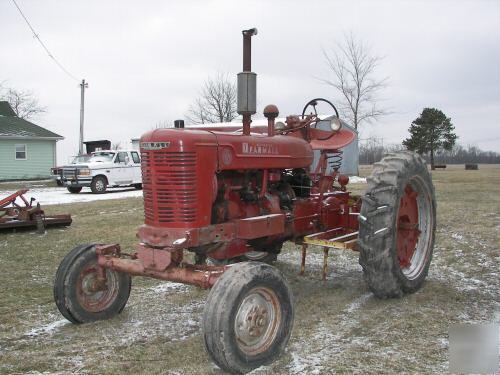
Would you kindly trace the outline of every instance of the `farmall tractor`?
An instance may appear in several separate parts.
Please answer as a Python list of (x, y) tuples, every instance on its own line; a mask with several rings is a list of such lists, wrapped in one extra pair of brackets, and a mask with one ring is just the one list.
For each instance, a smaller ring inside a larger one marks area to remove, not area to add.
[[(82, 323), (111, 318), (122, 311), (129, 297), (132, 276), (142, 276), (194, 285), (211, 290), (204, 311), (202, 323), (205, 348), (217, 365), (230, 372), (244, 373), (276, 359), (284, 349), (290, 337), (294, 316), (293, 298), (288, 283), (279, 270), (262, 260), (274, 260), (286, 240), (302, 246), (302, 273), (308, 244), (324, 248), (325, 266), (329, 248), (353, 249), (359, 251), (359, 261), (371, 291), (379, 298), (397, 297), (417, 291), (424, 282), (432, 256), (436, 218), (436, 207), (431, 177), (423, 160), (412, 152), (391, 153), (374, 166), (364, 197), (353, 196), (347, 191), (348, 177), (339, 173), (342, 148), (354, 140), (355, 134), (342, 126), (335, 106), (326, 130), (318, 125), (326, 122), (317, 115), (316, 106), (325, 99), (309, 101), (300, 116), (288, 116), (285, 123), (276, 122), (278, 107), (269, 104), (264, 110), (268, 126), (251, 126), (251, 117), (256, 111), (256, 74), (251, 72), (251, 39), (257, 29), (243, 30), (243, 72), (238, 74), (238, 112), (243, 116), (243, 124), (200, 128), (184, 128), (182, 122), (177, 122), (175, 129), (157, 129), (144, 134), (140, 140), (142, 167), (145, 223), (138, 230), (139, 243), (133, 251), (125, 252), (116, 244), (77, 245), (61, 262), (55, 278), (54, 295), (58, 309), (71, 322)], [(193, 253), (192, 262), (184, 261), (185, 252)], [(239, 262), (242, 258), (260, 260)]]

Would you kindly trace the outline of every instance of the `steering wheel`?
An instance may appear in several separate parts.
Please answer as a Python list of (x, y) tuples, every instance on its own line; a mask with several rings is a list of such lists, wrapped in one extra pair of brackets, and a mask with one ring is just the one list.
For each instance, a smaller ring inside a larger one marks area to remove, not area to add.
[(322, 102), (324, 102), (330, 105), (334, 110), (337, 117), (338, 118), (339, 118), (339, 114), (338, 111), (334, 105), (329, 101), (323, 98), (317, 98), (309, 101), (305, 106), (302, 112), (302, 118), (304, 118), (306, 111), (309, 106), (312, 106), (315, 114), (317, 117), (317, 114), (316, 107), (319, 101)]
[[(323, 98), (317, 98), (310, 100), (305, 106), (302, 112), (302, 118), (304, 118), (307, 109), (311, 106), (314, 110), (314, 114), (317, 116), (316, 106), (318, 105), (318, 102), (324, 102), (331, 106), (335, 112), (336, 117), (339, 118), (339, 114), (338, 111), (334, 105), (329, 101)], [(326, 140), (330, 139), (334, 134), (335, 136), (335, 132), (332, 132), (332, 134), (324, 138), (318, 138), (318, 140)], [(317, 120), (316, 125), (322, 119), (317, 118), (318, 122)]]

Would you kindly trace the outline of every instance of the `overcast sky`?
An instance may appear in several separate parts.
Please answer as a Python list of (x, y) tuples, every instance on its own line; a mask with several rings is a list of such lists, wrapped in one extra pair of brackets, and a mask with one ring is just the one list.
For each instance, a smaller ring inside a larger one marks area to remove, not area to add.
[[(108, 139), (114, 143), (138, 137), (161, 121), (171, 121), (183, 117), (207, 76), (226, 71), (233, 78), (242, 68), (242, 29), (257, 27), (260, 33), (252, 41), (253, 55), (252, 70), (258, 74), (258, 113), (267, 104), (276, 103), (282, 115), (299, 113), (306, 101), (322, 96), (335, 102), (336, 94), (330, 89), (315, 78), (329, 76), (322, 54), (350, 32), (370, 46), (374, 54), (385, 57), (377, 71), (377, 77), (389, 77), (389, 87), (383, 92), (384, 104), (394, 112), (371, 125), (362, 126), (361, 138), (372, 136), (383, 137), (385, 143), (400, 143), (408, 134), (407, 129), (424, 107), (437, 107), (453, 120), (461, 145), (474, 144), (486, 150), (500, 151), (500, 1), (187, 1), (54, 1), (16, 0), (41, 38), (54, 55), (72, 74), (89, 82), (89, 88), (86, 92), (85, 140)], [(49, 111), (37, 123), (65, 137), (58, 145), (59, 162), (64, 162), (78, 150), (80, 92), (78, 82), (65, 75), (38, 44), (11, 1), (0, 0), (0, 81), (14, 88), (33, 90)]]

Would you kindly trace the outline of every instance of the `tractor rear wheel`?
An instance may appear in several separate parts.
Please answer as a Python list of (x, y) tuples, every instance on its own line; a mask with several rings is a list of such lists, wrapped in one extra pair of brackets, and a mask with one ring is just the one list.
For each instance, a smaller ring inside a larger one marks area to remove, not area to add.
[(99, 320), (109, 319), (122, 311), (129, 298), (131, 286), (131, 279), (130, 275), (106, 269), (106, 280), (104, 284), (99, 283), (97, 257), (94, 245), (87, 244), (78, 246), (68, 253), (61, 263), (57, 271), (54, 284), (54, 297), (56, 305), (63, 316), (73, 323), (84, 323)]
[(365, 278), (372, 292), (379, 298), (399, 297), (407, 293), (412, 293), (420, 289), (427, 275), (433, 252), (436, 223), (436, 202), (431, 176), (423, 159), (413, 152), (399, 152), (386, 155), (379, 163), (375, 163), (372, 176), (367, 179), (368, 188), (362, 200), (362, 205), (359, 217), (359, 245), (360, 255), (359, 262), (363, 268)]
[(293, 298), (288, 284), (283, 276), (275, 267), (259, 262), (244, 262), (232, 265), (219, 279), (215, 284), (210, 293), (205, 307), (203, 319), (204, 342), (206, 350), (217, 365), (221, 368), (232, 373), (246, 373), (258, 367), (272, 362), (282, 353), (288, 342), (292, 329), (294, 313)]

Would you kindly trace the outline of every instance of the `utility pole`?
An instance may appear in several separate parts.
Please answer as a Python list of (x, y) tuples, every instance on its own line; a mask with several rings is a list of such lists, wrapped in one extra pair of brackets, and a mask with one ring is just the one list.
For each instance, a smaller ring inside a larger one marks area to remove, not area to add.
[(80, 126), (79, 147), (79, 155), (83, 155), (84, 154), (83, 150), (84, 128), (84, 97), (85, 89), (88, 88), (88, 83), (85, 82), (85, 79), (82, 79), (82, 81), (80, 85), (81, 91), (81, 95), (80, 116)]

